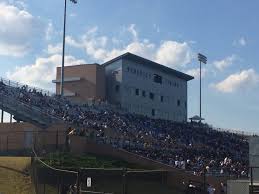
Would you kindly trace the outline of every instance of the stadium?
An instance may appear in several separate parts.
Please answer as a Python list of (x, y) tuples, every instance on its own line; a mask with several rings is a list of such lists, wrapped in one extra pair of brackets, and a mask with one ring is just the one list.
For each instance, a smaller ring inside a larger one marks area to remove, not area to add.
[[(256, 2), (201, 1), (153, 0), (131, 1), (92, 1), (64, 0), (54, 1), (0, 0), (0, 7), (0, 157), (0, 194), (201, 194), (259, 194), (259, 134), (247, 132), (258, 127), (259, 81), (257, 50), (259, 29), (257, 24), (258, 12)], [(230, 130), (239, 128), (244, 130)]]
[[(187, 84), (193, 77), (130, 53), (126, 53), (101, 65), (97, 64), (90, 64), (71, 66), (66, 66), (64, 70), (64, 95), (60, 95), (60, 67), (57, 68), (56, 80), (52, 80), (56, 85), (56, 94), (40, 89), (1, 78), (0, 86), (0, 95), (1, 109), (11, 114), (17, 122), (1, 123), (1, 155), (31, 156), (32, 160), (31, 172), (37, 193), (61, 193), (73, 189), (79, 193), (132, 193), (137, 194), (166, 193), (227, 193), (227, 188), (231, 189), (231, 184), (238, 184), (233, 180), (240, 179), (245, 180), (249, 187), (249, 154), (248, 145), (249, 135), (216, 129), (205, 123), (193, 121), (189, 122), (187, 116)], [(232, 182), (227, 185), (228, 179)]]

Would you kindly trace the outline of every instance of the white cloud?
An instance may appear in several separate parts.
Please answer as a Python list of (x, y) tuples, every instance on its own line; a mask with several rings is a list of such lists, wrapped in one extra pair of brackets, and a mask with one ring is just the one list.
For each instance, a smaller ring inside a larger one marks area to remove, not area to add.
[[(31, 85), (49, 90), (52, 90), (50, 89), (51, 87), (53, 91), (54, 86), (55, 85), (50, 82), (56, 77), (56, 67), (61, 65), (62, 56), (58, 54), (57, 54), (44, 58), (37, 58), (34, 64), (16, 67), (13, 71), (10, 71), (6, 73), (7, 78), (13, 80), (24, 83), (25, 84)], [(65, 59), (65, 65), (76, 65), (85, 63), (85, 61), (83, 60), (76, 59), (75, 57), (71, 56), (66, 56)]]
[(60, 54), (62, 51), (62, 44), (60, 43), (55, 45), (49, 44), (47, 49), (47, 53), (51, 55), (54, 54)]
[(222, 71), (226, 68), (230, 66), (237, 60), (237, 56), (236, 55), (233, 55), (229, 56), (221, 60), (214, 61), (213, 64), (218, 70)]
[(193, 57), (191, 49), (187, 42), (180, 42), (169, 40), (164, 41), (157, 45), (153, 43), (146, 39), (142, 40), (139, 40), (137, 31), (135, 29), (135, 25), (131, 24), (128, 29), (131, 33), (133, 37), (132, 41), (129, 42), (120, 47), (108, 48), (112, 44), (108, 44), (109, 41), (113, 42), (113, 39), (110, 40), (107, 36), (98, 36), (97, 33), (98, 28), (96, 27), (90, 30), (77, 40), (70, 36), (66, 37), (67, 44), (73, 47), (84, 49), (87, 55), (91, 57), (99, 62), (104, 62), (127, 52), (133, 53), (157, 62), (172, 68), (178, 68), (189, 63)]
[[(195, 69), (190, 69), (186, 71), (185, 72), (185, 73), (190, 75), (194, 77), (195, 78), (199, 78), (200, 74), (200, 69), (198, 68), (193, 68)], [(204, 78), (207, 72), (207, 69), (206, 68), (202, 68), (201, 71), (201, 77)]]
[(13, 5), (4, 3), (5, 2), (0, 2), (0, 55), (13, 56), (23, 56), (30, 51), (31, 46), (32, 42), (36, 39), (41, 36), (44, 26), (38, 18), (33, 16), (28, 12), (22, 8), (19, 8)]
[(238, 42), (241, 46), (245, 46), (247, 43), (246, 39), (243, 37), (241, 37), (238, 41)]
[(132, 34), (134, 42), (135, 41), (139, 40), (138, 39), (138, 34), (135, 28), (136, 28), (136, 25), (134, 24), (130, 24), (129, 28), (128, 26), (128, 31)]
[(157, 50), (156, 57), (156, 61), (157, 61), (163, 64), (167, 65), (171, 67), (176, 67), (182, 65), (184, 65), (190, 63), (192, 58), (193, 58), (191, 50), (188, 44), (189, 43), (184, 42), (182, 43), (174, 41), (166, 41), (162, 43), (162, 44)]
[(54, 30), (52, 22), (50, 21), (48, 24), (47, 28), (46, 29), (45, 35), (45, 39), (49, 41), (50, 40), (52, 39), (52, 36), (54, 32)]
[(158, 34), (160, 31), (160, 29), (158, 25), (154, 23), (153, 26), (153, 27)]
[(78, 15), (75, 13), (70, 13), (70, 15), (68, 16), (72, 17), (76, 17)]
[(233, 74), (229, 76), (224, 80), (216, 84), (212, 84), (212, 87), (216, 88), (219, 91), (225, 93), (229, 93), (234, 92), (240, 89), (247, 89), (252, 88), (258, 85), (259, 83), (259, 75), (253, 70), (255, 69), (249, 69)]
[(239, 39), (234, 41), (233, 44), (235, 46), (246, 46), (247, 45), (247, 41), (245, 37), (240, 37)]

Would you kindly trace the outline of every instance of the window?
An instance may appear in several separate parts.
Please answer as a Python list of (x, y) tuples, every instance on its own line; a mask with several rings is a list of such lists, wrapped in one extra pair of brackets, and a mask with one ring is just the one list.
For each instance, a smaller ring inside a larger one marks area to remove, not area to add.
[(135, 89), (135, 95), (138, 96), (139, 94), (139, 89)]
[(177, 106), (180, 106), (180, 100), (178, 98), (177, 102)]
[(160, 96), (160, 101), (163, 102), (164, 102), (164, 97), (162, 96)]
[(128, 66), (127, 69), (128, 73), (130, 70), (130, 68)]
[(153, 80), (155, 83), (159, 83), (162, 84), (162, 76), (155, 74), (154, 73)]
[(119, 92), (120, 88), (120, 86), (118, 85), (115, 86), (115, 91), (118, 92)]
[(143, 89), (142, 94), (143, 95), (141, 96), (146, 97), (146, 93)]
[(150, 99), (153, 100), (154, 100), (154, 93), (150, 92), (149, 95)]
[(155, 109), (152, 109), (152, 113), (151, 111), (152, 116), (155, 116)]

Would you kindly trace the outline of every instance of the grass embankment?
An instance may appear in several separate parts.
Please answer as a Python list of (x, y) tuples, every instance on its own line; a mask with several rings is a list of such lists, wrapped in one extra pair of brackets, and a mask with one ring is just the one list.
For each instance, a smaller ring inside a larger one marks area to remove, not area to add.
[(26, 174), (28, 173), (24, 173), (26, 168), (27, 169), (30, 165), (32, 160), (28, 157), (0, 157), (0, 193), (9, 194), (35, 194), (35, 190), (32, 182), (31, 181), (31, 177)]
[(52, 166), (63, 168), (118, 168), (139, 169), (146, 169), (148, 168), (142, 166), (126, 162), (119, 159), (104, 156), (88, 155), (77, 156), (67, 153), (52, 153), (47, 156), (42, 160), (46, 162), (46, 163)]
[[(74, 169), (83, 168), (103, 168), (107, 169), (112, 168), (119, 168), (136, 169), (134, 170), (143, 169), (148, 169), (145, 167), (134, 164), (115, 158), (103, 156), (91, 155), (84, 155), (78, 156), (67, 153), (53, 153), (44, 157), (43, 161), (52, 166), (58, 168), (62, 168), (66, 169), (70, 168)], [(162, 183), (162, 177), (158, 177), (153, 180), (148, 178), (147, 176), (144, 178), (140, 176), (139, 177), (137, 172), (136, 174), (132, 176), (128, 175), (126, 182), (126, 189), (128, 194), (180, 194), (173, 189), (174, 188), (170, 188), (164, 183)], [(82, 183), (82, 189), (94, 191), (98, 192), (103, 191), (110, 193), (118, 194), (122, 193), (123, 187), (123, 178), (115, 175), (114, 177), (108, 175), (102, 175), (105, 177), (99, 177), (96, 171), (96, 177), (92, 177), (92, 188), (83, 188), (86, 186)], [(57, 194), (57, 187), (55, 186), (46, 185), (46, 190), (48, 194)], [(154, 174), (150, 174), (149, 177), (157, 176)], [(102, 172), (102, 170), (99, 171)]]

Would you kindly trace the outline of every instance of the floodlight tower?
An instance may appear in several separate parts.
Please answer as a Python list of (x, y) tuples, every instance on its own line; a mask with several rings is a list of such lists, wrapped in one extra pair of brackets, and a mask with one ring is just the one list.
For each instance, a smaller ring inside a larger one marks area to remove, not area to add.
[(207, 62), (207, 57), (199, 53), (198, 54), (198, 60), (200, 63), (200, 116), (199, 114), (200, 118), (200, 123), (201, 121), (201, 117), (202, 119), (201, 114), (201, 97), (202, 99), (201, 94), (201, 63), (202, 63), (206, 64)]
[[(66, 28), (66, 18), (67, 4), (67, 0), (65, 0), (64, 3), (64, 20), (63, 35), (63, 42), (62, 55), (62, 59), (61, 74), (60, 90), (60, 95), (63, 96), (64, 94), (64, 67), (65, 51), (65, 44)], [(72, 3), (77, 4), (77, 0), (70, 0)]]

